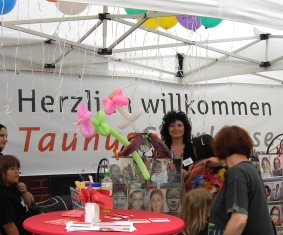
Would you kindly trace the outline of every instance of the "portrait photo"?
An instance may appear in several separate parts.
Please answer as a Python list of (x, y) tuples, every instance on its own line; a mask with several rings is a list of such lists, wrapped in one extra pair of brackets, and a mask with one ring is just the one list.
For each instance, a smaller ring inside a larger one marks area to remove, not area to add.
[[(181, 187), (181, 184), (183, 180), (182, 173), (181, 174), (182, 168), (182, 159), (172, 159), (171, 161), (170, 159), (167, 169), (168, 179), (168, 183), (172, 183), (177, 187)], [(175, 184), (180, 184), (178, 185)]]
[(130, 191), (129, 189), (128, 202), (128, 209), (131, 210), (145, 210), (145, 190), (143, 189), (131, 189)]
[(150, 189), (146, 194), (146, 200), (147, 208), (149, 211), (158, 212), (162, 213), (165, 212), (165, 196), (166, 190), (164, 189)]
[(264, 182), (265, 195), (266, 195), (267, 202), (270, 202), (270, 198), (271, 192), (273, 188), (273, 183), (271, 182)]
[(109, 159), (110, 176), (111, 180), (112, 178), (113, 184), (119, 184), (127, 183), (129, 184), (137, 181), (138, 180), (138, 176), (136, 174), (133, 158), (119, 158), (119, 160), (118, 160), (114, 157), (113, 157)]
[(260, 168), (261, 174), (261, 176), (264, 180), (264, 178), (268, 178), (272, 177), (272, 169), (271, 158), (270, 160), (271, 156), (269, 155), (259, 155)]
[(282, 226), (282, 204), (271, 204), (273, 205), (268, 205), (269, 212), (271, 220), (275, 223), (273, 224), (278, 227), (278, 226)]
[(152, 161), (150, 165), (150, 169), (149, 174), (150, 172), (150, 177), (151, 181), (156, 183), (157, 184), (161, 184), (168, 183), (168, 168), (170, 160), (169, 159), (165, 159), (157, 158), (156, 159)]
[(282, 188), (283, 182), (281, 181), (274, 181), (276, 182), (269, 183), (271, 187), (270, 199), (271, 203), (273, 201), (278, 201), (282, 202), (283, 200), (283, 192)]
[(113, 186), (113, 196), (112, 194), (113, 202), (113, 209), (121, 209), (123, 210), (128, 209), (128, 185), (126, 184), (116, 184), (114, 185)]
[(270, 159), (272, 164), (272, 176), (275, 177), (283, 176), (283, 155), (271, 155)]
[(170, 188), (166, 189), (165, 199), (166, 207), (166, 212), (179, 212), (181, 208), (181, 188)]

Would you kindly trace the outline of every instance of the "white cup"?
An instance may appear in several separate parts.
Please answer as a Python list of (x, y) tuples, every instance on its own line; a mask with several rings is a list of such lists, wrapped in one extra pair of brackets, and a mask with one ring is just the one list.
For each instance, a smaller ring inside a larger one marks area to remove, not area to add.
[(85, 222), (95, 223), (100, 222), (100, 206), (98, 204), (94, 203), (86, 203), (85, 206)]

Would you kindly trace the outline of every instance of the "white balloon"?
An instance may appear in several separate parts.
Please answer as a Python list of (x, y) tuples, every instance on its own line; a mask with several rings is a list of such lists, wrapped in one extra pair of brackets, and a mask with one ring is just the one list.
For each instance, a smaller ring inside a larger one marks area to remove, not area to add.
[(56, 6), (59, 11), (67, 15), (76, 15), (80, 13), (85, 10), (88, 6), (89, 4), (84, 3), (66, 2), (65, 1), (63, 2), (59, 1), (61, 2), (56, 2)]
[(134, 130), (137, 133), (141, 133), (141, 132), (138, 128), (134, 122), (136, 120), (144, 113), (144, 110), (140, 107), (131, 114), (129, 113), (121, 107), (119, 106), (117, 106), (117, 109), (122, 116), (123, 116), (123, 120), (118, 124), (118, 126), (120, 129), (124, 129), (130, 125)]

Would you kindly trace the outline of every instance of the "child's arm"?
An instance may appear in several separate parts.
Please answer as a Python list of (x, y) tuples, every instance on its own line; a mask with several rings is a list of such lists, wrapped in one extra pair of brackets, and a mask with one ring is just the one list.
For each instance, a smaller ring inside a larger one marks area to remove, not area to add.
[(3, 225), (3, 227), (7, 235), (20, 235), (18, 230), (14, 222), (10, 222), (8, 223)]
[(29, 206), (34, 202), (34, 198), (32, 194), (31, 193), (27, 191), (26, 185), (22, 182), (19, 182), (17, 186), (19, 190), (20, 191), (22, 196), (24, 200), (27, 205), (28, 206)]

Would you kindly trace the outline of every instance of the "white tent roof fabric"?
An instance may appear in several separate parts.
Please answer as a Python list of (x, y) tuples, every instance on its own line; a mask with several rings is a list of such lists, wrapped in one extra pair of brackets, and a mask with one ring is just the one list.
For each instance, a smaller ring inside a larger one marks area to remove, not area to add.
[[(73, 4), (75, 8), (82, 7), (83, 11), (75, 15), (69, 15), (62, 13), (62, 4), (66, 4), (64, 0), (60, 0), (56, 3), (40, 0), (20, 0), (12, 11), (7, 14), (1, 16), (1, 57), (3, 61), (0, 65), (1, 70), (21, 70), (76, 74), (80, 76), (87, 75), (135, 77), (145, 79), (159, 80), (183, 84), (221, 82), (235, 82), (258, 83), (276, 85), (282, 85), (283, 51), (282, 43), (283, 37), (283, 5), (280, 1), (262, 0), (217, 1), (159, 0), (149, 1), (131, 0), (109, 1), (96, 0), (94, 5), (94, 0), (67, 0)], [(160, 28), (154, 29), (141, 26), (134, 18), (147, 18), (172, 15), (193, 15), (213, 17), (224, 19), (219, 25), (214, 28), (206, 29), (202, 27), (194, 32), (183, 27), (179, 24), (168, 30)], [(182, 56), (184, 77), (176, 77), (177, 54)], [(145, 9), (153, 11), (147, 14), (130, 15), (125, 12), (124, 8)], [(102, 13), (109, 13), (104, 20), (99, 19)], [(102, 48), (107, 53), (100, 53)]]
[(197, 1), (193, 0), (156, 0), (152, 1), (134, 0), (136, 1), (128, 0), (106, 0), (108, 1), (100, 0), (57, 0), (63, 2), (75, 2), (113, 6), (125, 8), (145, 9), (153, 11), (177, 13), (177, 14), (192, 15), (204, 16), (218, 18), (257, 25), (279, 29), (283, 30), (283, 17), (282, 13), (283, 5), (282, 1), (268, 0), (227, 0), (201, 0)]

